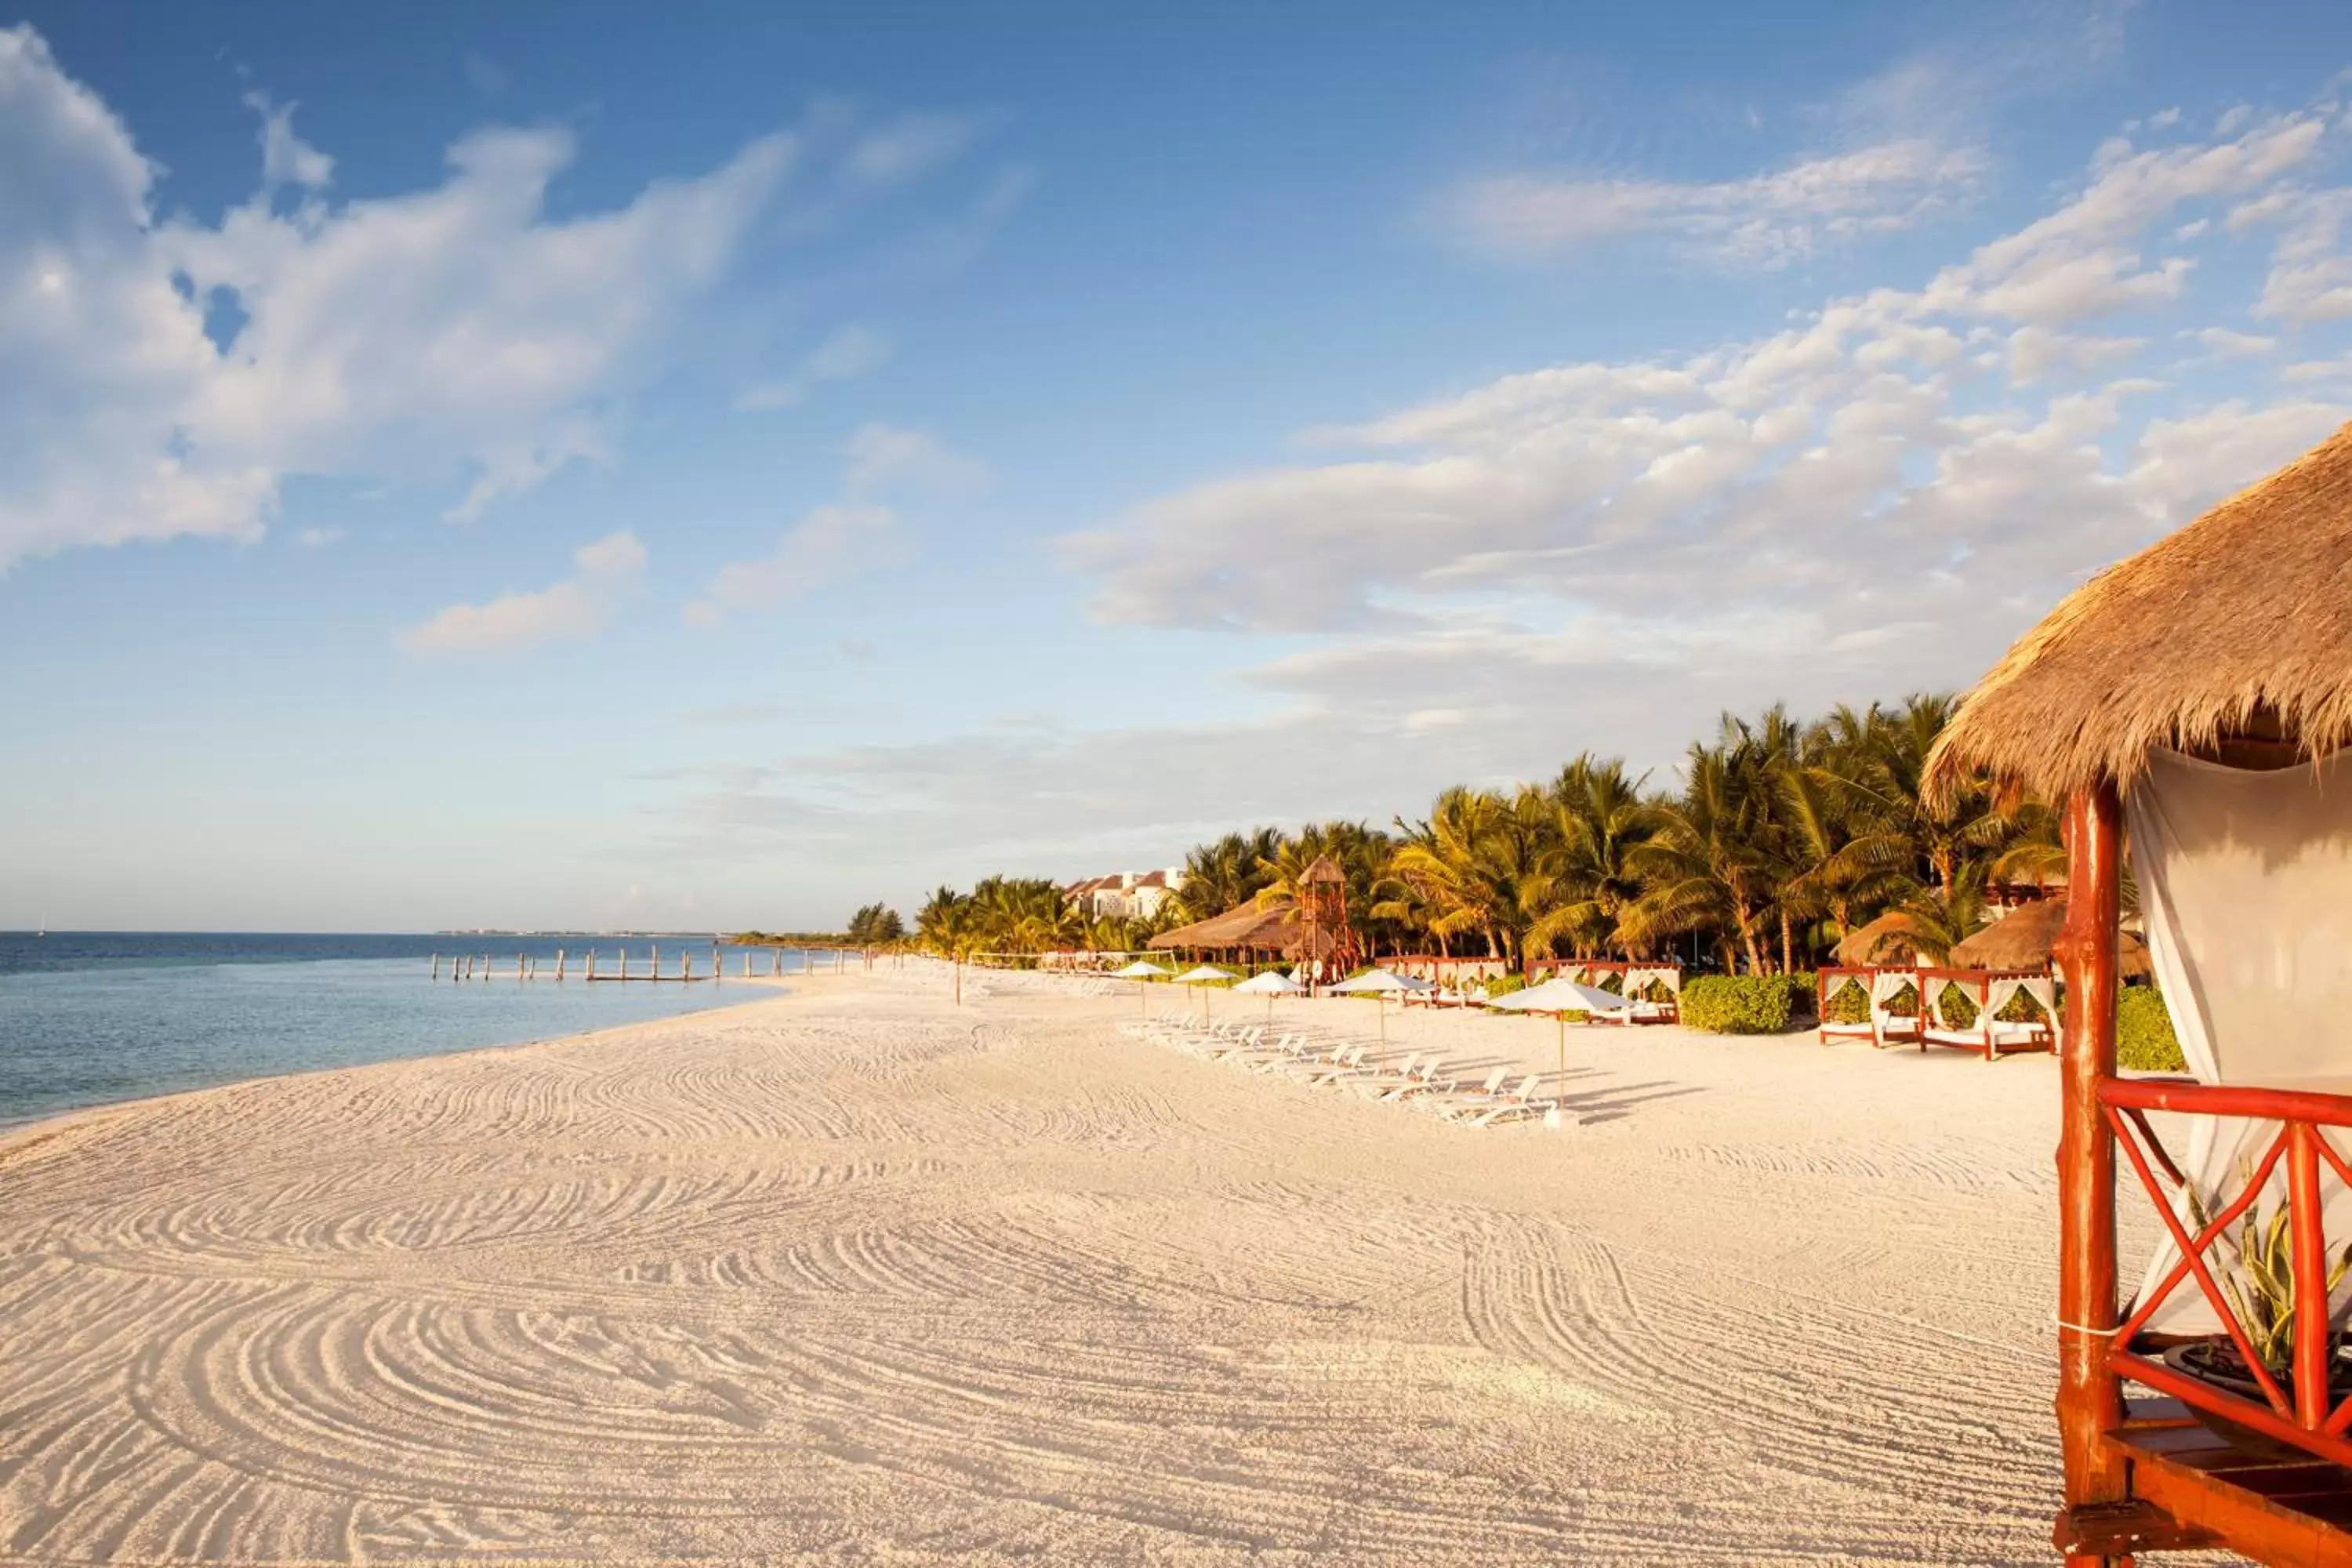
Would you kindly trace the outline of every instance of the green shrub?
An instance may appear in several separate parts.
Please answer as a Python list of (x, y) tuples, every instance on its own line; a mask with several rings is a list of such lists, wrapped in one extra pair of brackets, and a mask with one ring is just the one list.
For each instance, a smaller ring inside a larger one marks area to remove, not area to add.
[(1523, 974), (1514, 973), (1486, 980), (1483, 983), (1490, 999), (1528, 988), (1528, 982)]
[(1871, 1015), (1866, 984), (1859, 977), (1848, 976), (1828, 999), (1822, 1021), (1832, 1024), (1853, 1025), (1868, 1023)]
[(1595, 988), (1622, 995), (1625, 978), (1622, 971), (1610, 971), (1602, 974), (1595, 984)]
[(1812, 977), (1799, 975), (1701, 975), (1685, 983), (1679, 1007), (1682, 1022), (1695, 1029), (1723, 1034), (1764, 1034), (1783, 1032), (1812, 1011)]
[(1955, 983), (1946, 982), (1937, 999), (1937, 1010), (1945, 1027), (1956, 1030), (1967, 1030), (1975, 1024), (1979, 1011), (1975, 999)]
[(2046, 1021), (2047, 1016), (2039, 1002), (2025, 991), (2020, 990), (2011, 996), (1996, 1015), (1996, 1020), (2005, 1023), (2031, 1023)]
[(2162, 996), (2153, 985), (2129, 985), (2123, 988), (2117, 1001), (2117, 1064), (2123, 1068), (2152, 1071), (2183, 1071), (2187, 1067)]

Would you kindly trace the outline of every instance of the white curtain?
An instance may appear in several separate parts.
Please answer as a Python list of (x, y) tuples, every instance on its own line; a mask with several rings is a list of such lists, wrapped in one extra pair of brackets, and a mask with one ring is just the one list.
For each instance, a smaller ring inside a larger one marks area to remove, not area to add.
[[(2152, 965), (2190, 1073), (2200, 1083), (2352, 1091), (2352, 774), (2341, 751), (2315, 765), (2245, 772), (2159, 750), (2126, 803), (2131, 853)], [(2159, 1119), (2181, 1169), (2217, 1208), (2242, 1188), (2242, 1173), (2276, 1133), (2278, 1124), (2200, 1117), (2189, 1119), (2184, 1159), (2176, 1129)], [(2219, 1326), (2192, 1279), (2177, 1288), (2150, 1326), (2168, 1332), (2211, 1331)], [(2332, 1251), (2352, 1239), (2352, 1201), (2323, 1163), (2325, 1213)], [(2149, 1263), (2141, 1291), (2151, 1290), (2178, 1258), (2168, 1237)], [(2284, 1164), (2262, 1201), (2266, 1215), (2284, 1200)], [(2328, 1136), (2339, 1152), (2352, 1152), (2352, 1141), (2338, 1130)], [(2138, 1183), (2126, 1171), (2123, 1201)]]
[(1887, 1005), (1908, 986), (1919, 985), (1915, 975), (1901, 970), (1881, 969), (1872, 974), (1870, 984), (1871, 1015), (1874, 1033), (1882, 1039), (1887, 1024), (1895, 1016), (1887, 1011)]
[(1672, 995), (1678, 996), (1681, 985), (1679, 966), (1663, 965), (1639, 965), (1629, 968), (1625, 973), (1624, 993), (1629, 998), (1639, 996), (1653, 982), (1663, 984)]

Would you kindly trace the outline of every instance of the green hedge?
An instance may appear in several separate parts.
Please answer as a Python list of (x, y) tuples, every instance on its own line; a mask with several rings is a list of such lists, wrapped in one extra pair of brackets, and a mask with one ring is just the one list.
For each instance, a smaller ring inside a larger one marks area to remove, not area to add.
[(1765, 1034), (1784, 1032), (1814, 1011), (1815, 977), (1808, 973), (1785, 975), (1701, 975), (1686, 982), (1682, 991), (1680, 1015), (1683, 1024), (1700, 1031), (1728, 1034)]
[(1855, 1025), (1870, 1022), (1871, 1014), (1866, 983), (1860, 977), (1843, 976), (1840, 985), (1828, 998), (1822, 1022), (1834, 1024)]
[(2161, 994), (2151, 985), (2127, 985), (2120, 992), (2117, 1004), (2117, 1060), (2122, 1068), (2155, 1071), (2185, 1071), (2186, 1064)]
[(1528, 984), (1524, 974), (1512, 973), (1482, 982), (1490, 999), (1525, 989)]

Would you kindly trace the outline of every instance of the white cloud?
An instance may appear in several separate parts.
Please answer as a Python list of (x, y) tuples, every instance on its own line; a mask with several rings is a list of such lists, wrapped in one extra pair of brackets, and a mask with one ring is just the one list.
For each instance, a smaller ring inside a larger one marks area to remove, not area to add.
[(297, 103), (275, 106), (266, 93), (257, 92), (246, 94), (245, 102), (262, 116), (263, 185), (271, 191), (289, 183), (313, 191), (331, 184), (334, 160), (301, 141), (292, 131), (291, 118)]
[(340, 527), (325, 526), (321, 527), (306, 527), (297, 531), (294, 537), (297, 544), (307, 549), (322, 548), (339, 542), (345, 536), (345, 530)]
[(2352, 318), (2352, 257), (2339, 248), (2347, 218), (2352, 218), (2352, 186), (2304, 195), (2288, 208), (2257, 310), (2260, 314), (2300, 324)]
[(736, 407), (745, 411), (772, 411), (799, 406), (821, 384), (855, 380), (887, 363), (893, 348), (888, 339), (870, 327), (853, 322), (836, 330), (801, 358), (787, 377), (751, 385), (737, 397)]
[(886, 506), (838, 503), (814, 508), (788, 531), (773, 553), (761, 559), (728, 563), (714, 575), (700, 599), (687, 606), (688, 620), (698, 625), (716, 625), (729, 612), (775, 607), (844, 576), (893, 563), (905, 556), (897, 536), (898, 515)]
[(987, 470), (979, 461), (957, 453), (927, 433), (871, 422), (855, 431), (846, 445), (844, 486), (852, 496), (904, 491), (950, 495), (970, 493), (986, 485)]
[[(1068, 560), (1096, 579), (1098, 619), (1160, 626), (1428, 637), (1465, 605), (1500, 605), (1534, 617), (1631, 603), (1654, 615), (1718, 616), (1742, 606), (1813, 605), (1838, 629), (1916, 616), (1925, 584), (1953, 605), (2033, 605), (2309, 444), (2348, 411), (2330, 400), (2200, 405), (2194, 390), (2132, 373), (2152, 338), (2069, 331), (2086, 315), (2176, 308), (2195, 258), (2142, 256), (2147, 232), (2176, 227), (2183, 203), (2257, 201), (2315, 165), (2326, 127), (2318, 110), (2248, 122), (2230, 142), (2105, 152), (2084, 187), (2042, 218), (1981, 246), (1916, 290), (1885, 289), (1844, 300), (1773, 336), (1660, 360), (1558, 364), (1308, 439), (1355, 452), (1215, 479), (1143, 502), (1105, 528), (1065, 541)], [(2270, 341), (2216, 326), (2190, 332), (2215, 353), (2268, 353)], [(1883, 613), (1867, 584), (1893, 584), (1900, 615)], [(2305, 275), (2333, 254), (2314, 240)], [(2328, 297), (2306, 291), (2306, 315)]]
[(410, 652), (425, 658), (506, 652), (551, 642), (585, 639), (603, 628), (614, 600), (637, 582), (646, 563), (647, 552), (632, 533), (622, 531), (579, 549), (574, 555), (575, 575), (539, 591), (506, 595), (481, 605), (452, 605), (421, 625), (404, 630), (397, 640)]
[(881, 498), (936, 499), (971, 493), (985, 482), (985, 468), (924, 432), (874, 423), (859, 427), (845, 443), (841, 487), (845, 500), (812, 509), (789, 529), (773, 552), (764, 558), (725, 564), (684, 614), (691, 625), (716, 626), (730, 612), (774, 607), (846, 576), (898, 565), (910, 555), (898, 512)]
[(2227, 358), (2260, 358), (2276, 350), (2277, 338), (2250, 333), (2216, 326), (2183, 332), (2181, 336), (2192, 338), (2218, 355)]
[(1664, 235), (1723, 263), (1777, 266), (1802, 258), (1825, 244), (1908, 227), (1966, 195), (1984, 170), (1979, 153), (1915, 138), (1802, 161), (1776, 172), (1731, 181), (1693, 183), (1528, 174), (1501, 175), (1475, 180), (1454, 191), (1441, 205), (1441, 221), (1475, 245), (1514, 257), (1545, 256), (1602, 240), (1645, 234)]
[[(252, 538), (268, 521), (288, 473), (389, 474), (463, 484), (453, 515), (469, 517), (570, 463), (604, 454), (617, 402), (658, 368), (686, 306), (721, 277), (782, 181), (793, 150), (782, 138), (760, 139), (709, 175), (656, 183), (623, 207), (551, 219), (543, 209), (549, 184), (575, 155), (562, 131), (484, 130), (457, 142), (444, 183), (406, 195), (327, 203), (333, 162), (295, 135), (290, 111), (258, 97), (263, 168), (257, 195), (215, 223), (154, 217), (154, 170), (106, 105), (63, 72), (38, 34), (0, 29), (0, 361), (16, 368), (0, 388), (0, 562), (79, 545), (195, 534)], [(205, 335), (206, 305), (226, 296), (244, 311), (243, 330), (223, 349)], [(289, 211), (270, 198), (287, 185), (305, 193)]]
[(844, 163), (844, 175), (852, 183), (876, 186), (904, 184), (953, 161), (972, 143), (977, 127), (969, 120), (945, 115), (911, 115), (898, 118), (857, 140)]

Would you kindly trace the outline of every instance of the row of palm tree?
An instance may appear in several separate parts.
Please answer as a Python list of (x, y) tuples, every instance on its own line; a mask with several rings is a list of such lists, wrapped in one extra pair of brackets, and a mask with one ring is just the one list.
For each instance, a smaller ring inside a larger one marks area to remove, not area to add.
[(2046, 881), (2063, 870), (2054, 814), (2044, 804), (1978, 783), (1932, 800), (1924, 789), (1927, 752), (1955, 710), (1951, 698), (1931, 694), (1800, 722), (1778, 706), (1751, 720), (1726, 713), (1714, 738), (1691, 744), (1674, 788), (1656, 788), (1618, 759), (1579, 754), (1548, 782), (1503, 790), (1454, 786), (1439, 795), (1426, 817), (1381, 829), (1347, 820), (1233, 833), (1187, 852), (1183, 885), (1148, 921), (1090, 921), (1049, 879), (991, 878), (965, 894), (940, 888), (917, 915), (916, 941), (940, 953), (1138, 949), (1157, 932), (1245, 904), (1297, 897), (1307, 868), (1327, 855), (1342, 871), (1349, 920), (1371, 954), (1424, 952), (1526, 962), (1541, 956), (1712, 956), (1724, 969), (1771, 973), (1809, 967), (1843, 935), (1885, 911), (1900, 910), (1917, 947), (1937, 957), (1979, 924), (1990, 883)]

